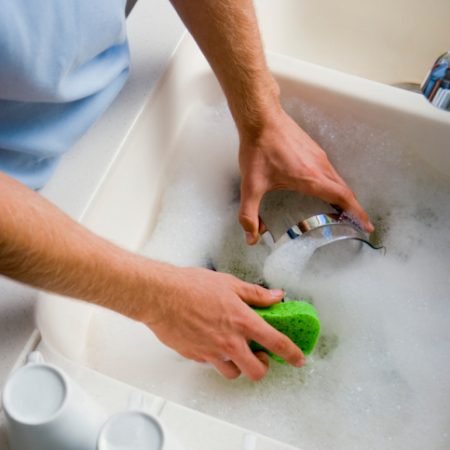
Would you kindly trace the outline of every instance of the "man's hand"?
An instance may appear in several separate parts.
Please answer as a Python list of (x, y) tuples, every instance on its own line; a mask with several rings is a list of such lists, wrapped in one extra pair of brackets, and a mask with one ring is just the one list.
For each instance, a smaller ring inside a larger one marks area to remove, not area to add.
[(267, 324), (247, 305), (266, 306), (281, 300), (284, 292), (267, 290), (258, 286), (243, 282), (229, 275), (202, 269), (181, 268), (148, 259), (124, 250), (101, 238), (75, 222), (39, 195), (19, 183), (0, 173), (0, 274), (42, 289), (85, 300), (110, 309), (144, 323), (156, 333), (160, 340), (188, 358), (210, 362), (228, 378), (237, 377), (241, 372), (254, 381), (263, 377), (267, 370), (267, 355), (262, 353), (256, 355), (251, 352), (247, 342), (254, 340), (295, 366), (301, 366), (304, 362), (303, 353), (288, 338)]
[(373, 227), (366, 213), (356, 199), (355, 195), (345, 182), (338, 174), (329, 161), (325, 152), (279, 107), (274, 107), (267, 124), (262, 127), (260, 132), (256, 137), (253, 131), (247, 136), (241, 132), (240, 160), (241, 180), (241, 203), (239, 219), (246, 233), (247, 243), (254, 244), (258, 241), (259, 233), (264, 230), (264, 224), (260, 221), (258, 213), (261, 200), (266, 192), (277, 190), (294, 190), (309, 195), (316, 196), (331, 204), (336, 205), (349, 214), (369, 232), (373, 231)]
[(269, 71), (266, 64), (252, 0), (199, 0), (192, 2), (185, 0), (170, 0), (196, 40), (212, 67), (224, 91), (241, 139), (240, 162), (242, 179), (240, 220), (247, 234), (247, 241), (254, 244), (258, 239), (258, 232), (264, 230), (258, 219), (259, 203), (265, 192), (277, 189), (289, 189), (316, 196), (339, 207), (352, 216), (368, 231), (374, 230), (366, 214), (347, 185), (332, 167), (325, 153), (282, 109), (279, 102), (279, 88)]
[(165, 278), (166, 292), (159, 294), (157, 304), (145, 310), (139, 320), (148, 324), (162, 342), (171, 347), (187, 358), (200, 362), (210, 362), (226, 377), (230, 379), (236, 378), (242, 373), (251, 380), (259, 380), (266, 374), (268, 367), (268, 356), (261, 352), (254, 354), (250, 349), (248, 343), (253, 340), (281, 357), (294, 366), (301, 367), (304, 363), (304, 357), (301, 351), (288, 337), (274, 329), (256, 314), (248, 305), (264, 307), (280, 301), (283, 296), (283, 291), (267, 289), (241, 281), (233, 276), (204, 269), (187, 268), (183, 269), (174, 269), (173, 273)]

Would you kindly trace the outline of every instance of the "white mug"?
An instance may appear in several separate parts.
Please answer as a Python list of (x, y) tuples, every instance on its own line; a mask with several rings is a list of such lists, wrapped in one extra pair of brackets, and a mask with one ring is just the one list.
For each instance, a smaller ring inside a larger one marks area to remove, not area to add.
[(79, 386), (58, 368), (50, 364), (45, 363), (39, 353), (33, 352), (30, 356), (27, 364), (14, 372), (6, 382), (2, 395), (3, 405), (7, 421), (7, 427), (11, 450), (95, 450), (99, 432), (106, 419), (106, 414)]
[(175, 437), (170, 433), (158, 418), (144, 411), (143, 404), (143, 397), (139, 394), (135, 392), (130, 397), (130, 406), (128, 411), (120, 412), (111, 416), (103, 426), (99, 436), (97, 450), (182, 450), (182, 449)]

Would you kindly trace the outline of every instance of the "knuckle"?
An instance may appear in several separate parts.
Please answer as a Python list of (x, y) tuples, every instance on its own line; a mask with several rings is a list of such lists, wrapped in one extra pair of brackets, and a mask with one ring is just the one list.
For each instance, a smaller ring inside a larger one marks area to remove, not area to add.
[(253, 227), (254, 220), (253, 219), (248, 212), (244, 210), (239, 213), (239, 221), (242, 226), (244, 229), (248, 229)]
[(316, 160), (318, 164), (322, 167), (325, 167), (329, 165), (330, 164), (327, 153), (326, 154), (325, 150), (320, 147), (317, 147), (315, 154)]
[(200, 358), (195, 354), (191, 352), (187, 351), (180, 350), (182, 351), (178, 351), (180, 355), (187, 359), (197, 361), (199, 361)]
[(249, 290), (249, 294), (252, 298), (257, 299), (263, 298), (264, 296), (264, 289), (261, 287), (257, 285), (253, 284), (249, 284), (248, 286)]
[(289, 352), (291, 343), (289, 339), (285, 337), (281, 336), (275, 340), (275, 341), (272, 347), (272, 351), (279, 356), (281, 356), (285, 355)]
[(221, 273), (220, 275), (225, 283), (233, 287), (237, 287), (235, 286), (241, 281), (234, 276), (230, 274), (226, 273)]
[(229, 356), (234, 355), (239, 352), (239, 347), (238, 343), (235, 340), (231, 339), (227, 339), (222, 345), (222, 349), (225, 354), (225, 355)]
[(206, 361), (203, 357), (197, 356), (192, 356), (194, 357), (190, 358), (198, 363), (205, 363)]
[(347, 207), (349, 202), (349, 195), (351, 192), (348, 188), (344, 187), (336, 187), (334, 190), (334, 196), (336, 200), (334, 201), (338, 204), (342, 206)]
[(320, 180), (319, 178), (314, 176), (309, 179), (307, 183), (309, 193), (313, 195), (316, 195), (323, 190), (323, 184)]
[(240, 316), (235, 318), (235, 328), (240, 335), (242, 336), (246, 336), (250, 334), (252, 328), (250, 322), (247, 317), (243, 316)]
[(229, 294), (230, 294), (230, 291), (236, 293), (239, 291), (239, 285), (241, 281), (237, 278), (234, 276), (230, 274), (218, 272), (216, 272), (220, 278), (220, 283), (218, 283), (221, 289)]
[(356, 197), (353, 191), (346, 185), (345, 184), (342, 188), (342, 194), (344, 197), (345, 198), (351, 201), (356, 201)]

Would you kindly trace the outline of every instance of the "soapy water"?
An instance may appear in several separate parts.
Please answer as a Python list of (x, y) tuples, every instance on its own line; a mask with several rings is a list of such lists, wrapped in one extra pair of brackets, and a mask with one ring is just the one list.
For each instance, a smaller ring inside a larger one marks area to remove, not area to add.
[(255, 384), (243, 378), (233, 382), (224, 379), (212, 369), (198, 371), (178, 400), (191, 407), (305, 449), (450, 449), (450, 384), (448, 380), (450, 365), (450, 277), (450, 181), (423, 164), (412, 151), (397, 144), (387, 133), (375, 130), (350, 118), (334, 118), (303, 104), (298, 99), (290, 99), (284, 103), (289, 112), (327, 151), (332, 162), (352, 187), (368, 212), (387, 251), (378, 252), (364, 246), (350, 257), (343, 257), (340, 249), (332, 244), (315, 252), (316, 244), (313, 240), (294, 240), (274, 251), (263, 240), (255, 247), (246, 246), (237, 218), (239, 202), (237, 152), (238, 143), (231, 119), (224, 106), (198, 107), (179, 139), (183, 148), (165, 195), (158, 223), (144, 251), (150, 257), (185, 266), (196, 265), (231, 273), (245, 280), (285, 290), (290, 298), (306, 298), (314, 304), (320, 317), (322, 332), (316, 349), (301, 370), (272, 363), (267, 378)]

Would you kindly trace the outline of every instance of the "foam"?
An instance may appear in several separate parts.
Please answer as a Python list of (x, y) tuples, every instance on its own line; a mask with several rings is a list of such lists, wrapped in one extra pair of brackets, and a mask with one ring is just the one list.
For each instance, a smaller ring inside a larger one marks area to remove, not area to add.
[(449, 259), (450, 251), (450, 182), (423, 165), (412, 151), (397, 144), (388, 134), (349, 118), (326, 115), (292, 97), (284, 103), (293, 116), (327, 151), (333, 163), (356, 192), (361, 202), (367, 209), (387, 250), (386, 254), (364, 247), (354, 257), (344, 259), (337, 249), (315, 252), (314, 241), (294, 241), (274, 252), (264, 242), (253, 248), (246, 247), (237, 219), (238, 193), (237, 136), (224, 105), (196, 108), (178, 143), (184, 147), (166, 192), (157, 226), (144, 252), (150, 256), (182, 265), (198, 265), (232, 273), (246, 280), (285, 289), (291, 297), (311, 298), (321, 320), (323, 336), (305, 368), (298, 370), (273, 363), (267, 378), (258, 384), (243, 379), (230, 383), (211, 370), (198, 369), (195, 376), (189, 375), (189, 386), (175, 399), (187, 405), (305, 449), (446, 449), (450, 447), (448, 428), (450, 417), (449, 349), (450, 345)]

